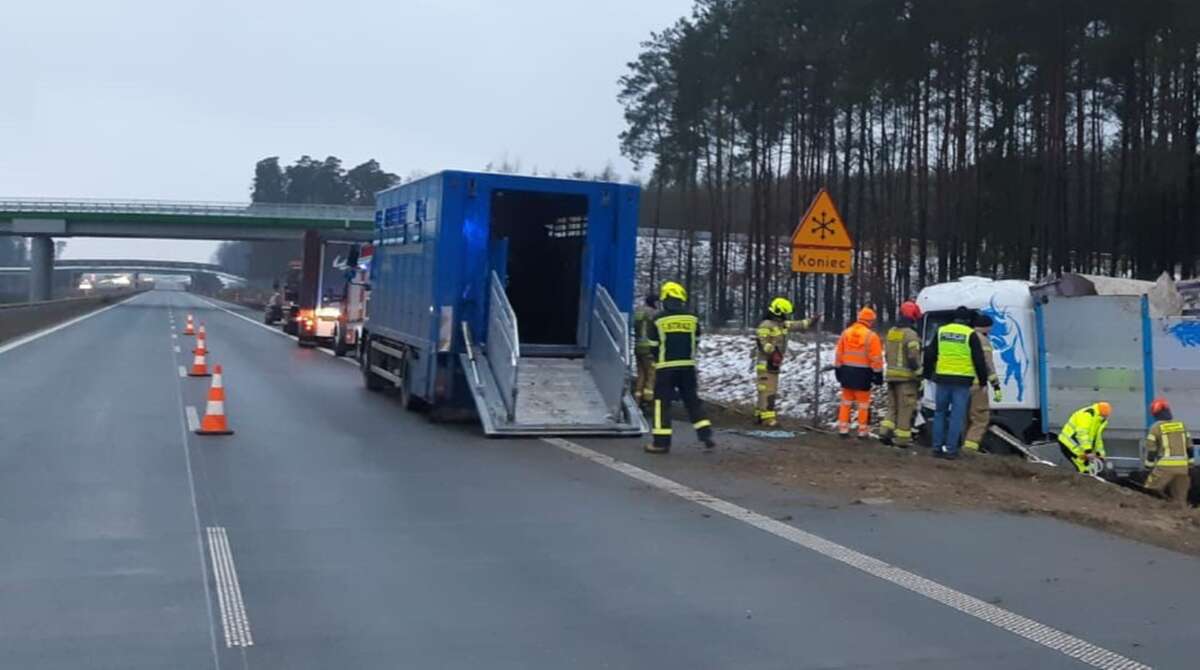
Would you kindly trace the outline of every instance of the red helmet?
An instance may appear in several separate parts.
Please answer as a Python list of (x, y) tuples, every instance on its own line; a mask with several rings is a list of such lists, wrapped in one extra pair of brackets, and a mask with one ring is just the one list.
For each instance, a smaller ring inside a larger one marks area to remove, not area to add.
[(915, 301), (907, 300), (900, 305), (899, 312), (902, 317), (914, 321), (919, 321), (922, 315), (921, 309), (920, 308)]
[(1169, 411), (1170, 409), (1169, 403), (1163, 398), (1155, 398), (1150, 405), (1150, 413), (1152, 416), (1156, 416), (1165, 411)]

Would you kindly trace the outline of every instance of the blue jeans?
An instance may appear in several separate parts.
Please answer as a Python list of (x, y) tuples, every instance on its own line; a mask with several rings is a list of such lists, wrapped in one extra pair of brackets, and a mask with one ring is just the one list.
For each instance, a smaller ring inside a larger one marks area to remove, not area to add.
[[(947, 453), (956, 454), (960, 448), (960, 441), (964, 427), (969, 404), (970, 384), (935, 383), (935, 410), (932, 428), (933, 449), (941, 449)], [(947, 419), (950, 423), (947, 430)]]

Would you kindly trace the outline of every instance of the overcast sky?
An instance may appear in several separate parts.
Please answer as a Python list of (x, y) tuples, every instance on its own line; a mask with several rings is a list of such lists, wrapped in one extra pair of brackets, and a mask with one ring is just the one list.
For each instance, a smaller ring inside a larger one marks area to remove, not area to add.
[[(643, 39), (690, 11), (691, 0), (378, 0), (193, 0), (4, 0), (0, 10), (0, 195), (246, 201), (255, 160), (277, 154), (286, 163), (306, 153), (318, 158), (337, 154), (348, 167), (373, 157), (398, 175), (449, 168), (480, 169), (490, 161), (519, 160), (523, 170), (600, 170), (610, 161), (624, 177), (632, 168), (619, 154), (617, 135), (624, 126), (615, 85)], [(213, 242), (74, 239), (68, 243), (66, 257), (132, 257), (208, 261)]]

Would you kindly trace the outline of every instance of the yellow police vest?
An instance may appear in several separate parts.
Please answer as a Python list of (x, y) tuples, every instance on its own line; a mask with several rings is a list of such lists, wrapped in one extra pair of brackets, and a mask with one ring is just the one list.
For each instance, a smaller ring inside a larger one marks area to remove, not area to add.
[(959, 377), (973, 379), (977, 376), (972, 358), (970, 344), (970, 338), (975, 331), (967, 325), (952, 323), (941, 327), (937, 334), (937, 359), (935, 369), (935, 374), (940, 376)]

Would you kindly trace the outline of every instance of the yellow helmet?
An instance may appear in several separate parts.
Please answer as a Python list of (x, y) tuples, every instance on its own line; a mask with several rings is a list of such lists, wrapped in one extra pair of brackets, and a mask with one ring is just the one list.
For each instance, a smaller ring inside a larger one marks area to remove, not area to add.
[(783, 318), (791, 316), (794, 311), (793, 305), (788, 299), (781, 297), (776, 297), (770, 302), (768, 309), (769, 313), (775, 316)]
[(668, 281), (662, 284), (660, 292), (660, 300), (664, 301), (670, 298), (676, 299), (687, 302), (687, 293), (683, 286), (676, 282)]

